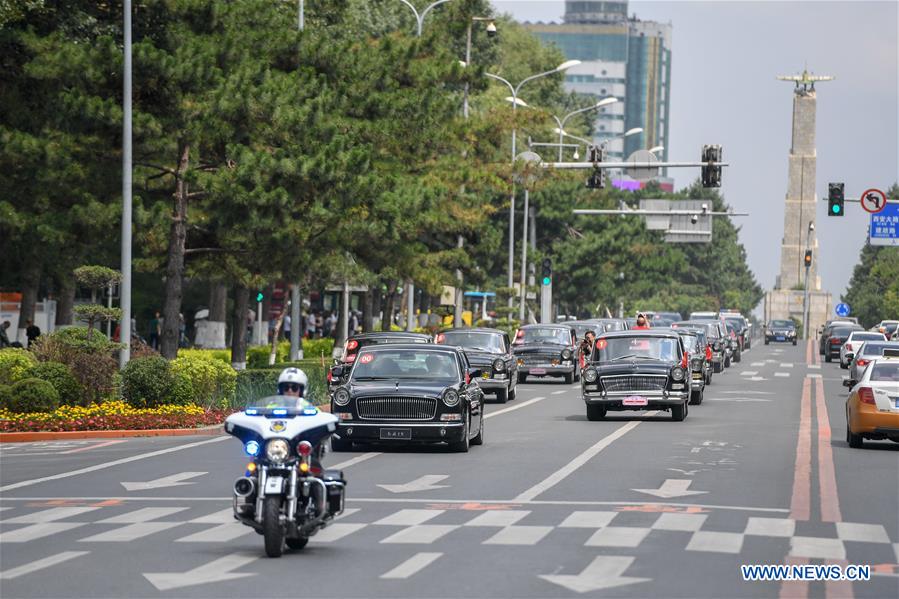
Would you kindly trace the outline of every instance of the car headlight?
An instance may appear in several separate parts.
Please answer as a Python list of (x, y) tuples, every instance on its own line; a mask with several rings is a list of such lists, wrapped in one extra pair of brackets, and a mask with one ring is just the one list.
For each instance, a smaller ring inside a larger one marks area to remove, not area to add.
[(589, 368), (584, 371), (583, 375), (584, 381), (588, 383), (592, 383), (596, 381), (598, 374), (596, 370), (592, 368)]
[(444, 393), (442, 398), (444, 403), (447, 407), (452, 407), (456, 406), (459, 402), (459, 394), (453, 389), (447, 389)]
[(498, 358), (493, 362), (492, 366), (495, 372), (503, 372), (505, 369), (505, 363), (503, 359), (499, 358)]
[(768, 329), (765, 331), (766, 335), (773, 335), (773, 334), (772, 330)]
[(289, 446), (286, 440), (282, 439), (273, 439), (268, 442), (266, 446), (266, 456), (270, 461), (279, 463), (285, 461), (289, 454)]
[(794, 331), (789, 331), (788, 334), (788, 336), (792, 337), (796, 335), (796, 332)]
[(685, 372), (682, 367), (678, 366), (673, 369), (671, 375), (674, 381), (683, 381), (685, 377)]
[(567, 348), (562, 350), (561, 354), (561, 358), (564, 360), (570, 360), (572, 356), (572, 351)]
[(342, 406), (346, 406), (350, 401), (350, 394), (346, 388), (338, 388), (334, 395), (334, 401), (336, 405)]

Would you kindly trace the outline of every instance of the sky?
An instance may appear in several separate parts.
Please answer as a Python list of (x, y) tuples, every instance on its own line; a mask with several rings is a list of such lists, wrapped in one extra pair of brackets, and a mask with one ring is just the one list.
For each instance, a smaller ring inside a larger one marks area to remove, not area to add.
[[(641, 19), (672, 23), (672, 58), (669, 160), (698, 160), (702, 144), (721, 143), (726, 161), (721, 192), (736, 212), (749, 212), (751, 216), (735, 218), (751, 269), (764, 289), (772, 289), (779, 267), (791, 132), (793, 83), (778, 81), (775, 76), (801, 73), (805, 66), (816, 74), (835, 76), (835, 81), (817, 84), (817, 229), (819, 244), (819, 274), (823, 289), (832, 292), (835, 305), (846, 288), (866, 238), (869, 215), (856, 203), (847, 203), (845, 217), (827, 217), (827, 182), (845, 182), (846, 199), (857, 199), (866, 188), (888, 189), (899, 177), (899, 4), (895, 0), (879, 2), (835, 1), (629, 1), (629, 12)], [(494, 8), (521, 21), (562, 22), (564, 0), (493, 0)], [(679, 188), (688, 184), (699, 175), (691, 169), (669, 169)]]

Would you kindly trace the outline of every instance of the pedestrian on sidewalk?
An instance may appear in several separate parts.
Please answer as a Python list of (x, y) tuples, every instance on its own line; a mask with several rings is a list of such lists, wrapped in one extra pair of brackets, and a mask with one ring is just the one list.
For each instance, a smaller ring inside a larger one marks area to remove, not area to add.
[(41, 333), (40, 328), (30, 320), (26, 320), (26, 327), (27, 347), (30, 349), (33, 343), (40, 337)]
[(8, 337), (7, 330), (11, 325), (10, 321), (7, 320), (0, 324), (0, 348), (10, 347), (11, 343)]

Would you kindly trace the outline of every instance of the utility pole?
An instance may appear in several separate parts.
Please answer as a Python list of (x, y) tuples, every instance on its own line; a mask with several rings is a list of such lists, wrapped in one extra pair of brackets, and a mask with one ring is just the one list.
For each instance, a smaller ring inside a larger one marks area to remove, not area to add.
[(120, 305), (122, 312), (119, 341), (122, 345), (119, 357), (119, 367), (123, 369), (130, 359), (131, 339), (131, 284), (132, 238), (132, 53), (131, 0), (124, 0), (123, 5), (124, 21), (123, 25), (124, 35), (123, 116), (123, 140), (122, 181), (123, 203), (121, 222), (121, 271), (122, 275)]
[(804, 279), (803, 318), (803, 329), (804, 339), (808, 340), (810, 338), (809, 333), (809, 276), (812, 259), (812, 252), (810, 248), (810, 239), (815, 227), (813, 222), (809, 222), (806, 243), (806, 248), (804, 258), (804, 266), (805, 270)]

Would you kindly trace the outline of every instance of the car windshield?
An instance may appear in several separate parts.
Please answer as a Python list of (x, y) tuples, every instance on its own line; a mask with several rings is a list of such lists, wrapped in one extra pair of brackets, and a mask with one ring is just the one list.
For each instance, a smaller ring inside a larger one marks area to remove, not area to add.
[(573, 324), (569, 326), (575, 331), (575, 335), (580, 339), (583, 339), (587, 331), (592, 331), (596, 336), (604, 331), (602, 325), (596, 324)]
[(603, 323), (606, 331), (618, 331), (625, 330), (625, 325), (622, 321), (615, 320), (611, 321), (607, 321)]
[(593, 361), (606, 362), (628, 359), (644, 359), (674, 361), (679, 360), (681, 356), (677, 339), (666, 337), (633, 336), (635, 337), (623, 337), (601, 338), (597, 340), (593, 357)]
[(314, 408), (313, 404), (303, 398), (279, 395), (277, 396), (270, 396), (252, 400), (246, 404), (246, 408), (266, 409), (275, 408), (285, 408), (293, 410), (301, 410), (309, 408)]
[(795, 328), (795, 323), (789, 320), (774, 320), (770, 322), (770, 327), (775, 328)]
[(408, 350), (389, 350), (385, 349), (377, 351), (363, 351), (356, 361), (351, 377), (354, 380), (405, 379), (430, 379), (455, 380), (459, 378), (457, 363), (454, 355), (446, 351)]
[(502, 334), (483, 332), (459, 331), (448, 331), (437, 336), (437, 343), (442, 344), (456, 346), (471, 350), (479, 350), (494, 353), (503, 353), (504, 349)]
[(875, 382), (899, 382), (899, 362), (892, 362), (888, 363), (876, 363), (873, 368), (868, 381)]
[(728, 323), (728, 326), (733, 326), (738, 330), (742, 330), (745, 325), (745, 321), (742, 320), (744, 319), (729, 318), (725, 321)]
[(699, 340), (698, 336), (692, 335), (682, 335), (682, 339), (684, 344), (687, 351), (693, 353), (699, 345)]
[(863, 333), (853, 332), (850, 336), (853, 341), (866, 341), (883, 340), (884, 338), (883, 334), (879, 333)]
[(568, 345), (570, 342), (570, 332), (565, 329), (561, 329), (545, 327), (534, 327), (532, 328), (519, 329), (515, 343), (517, 345), (528, 343), (546, 343), (562, 345)]
[(836, 328), (832, 330), (831, 336), (836, 337), (847, 337), (854, 331), (859, 329), (851, 328), (846, 328), (842, 327), (840, 328)]

